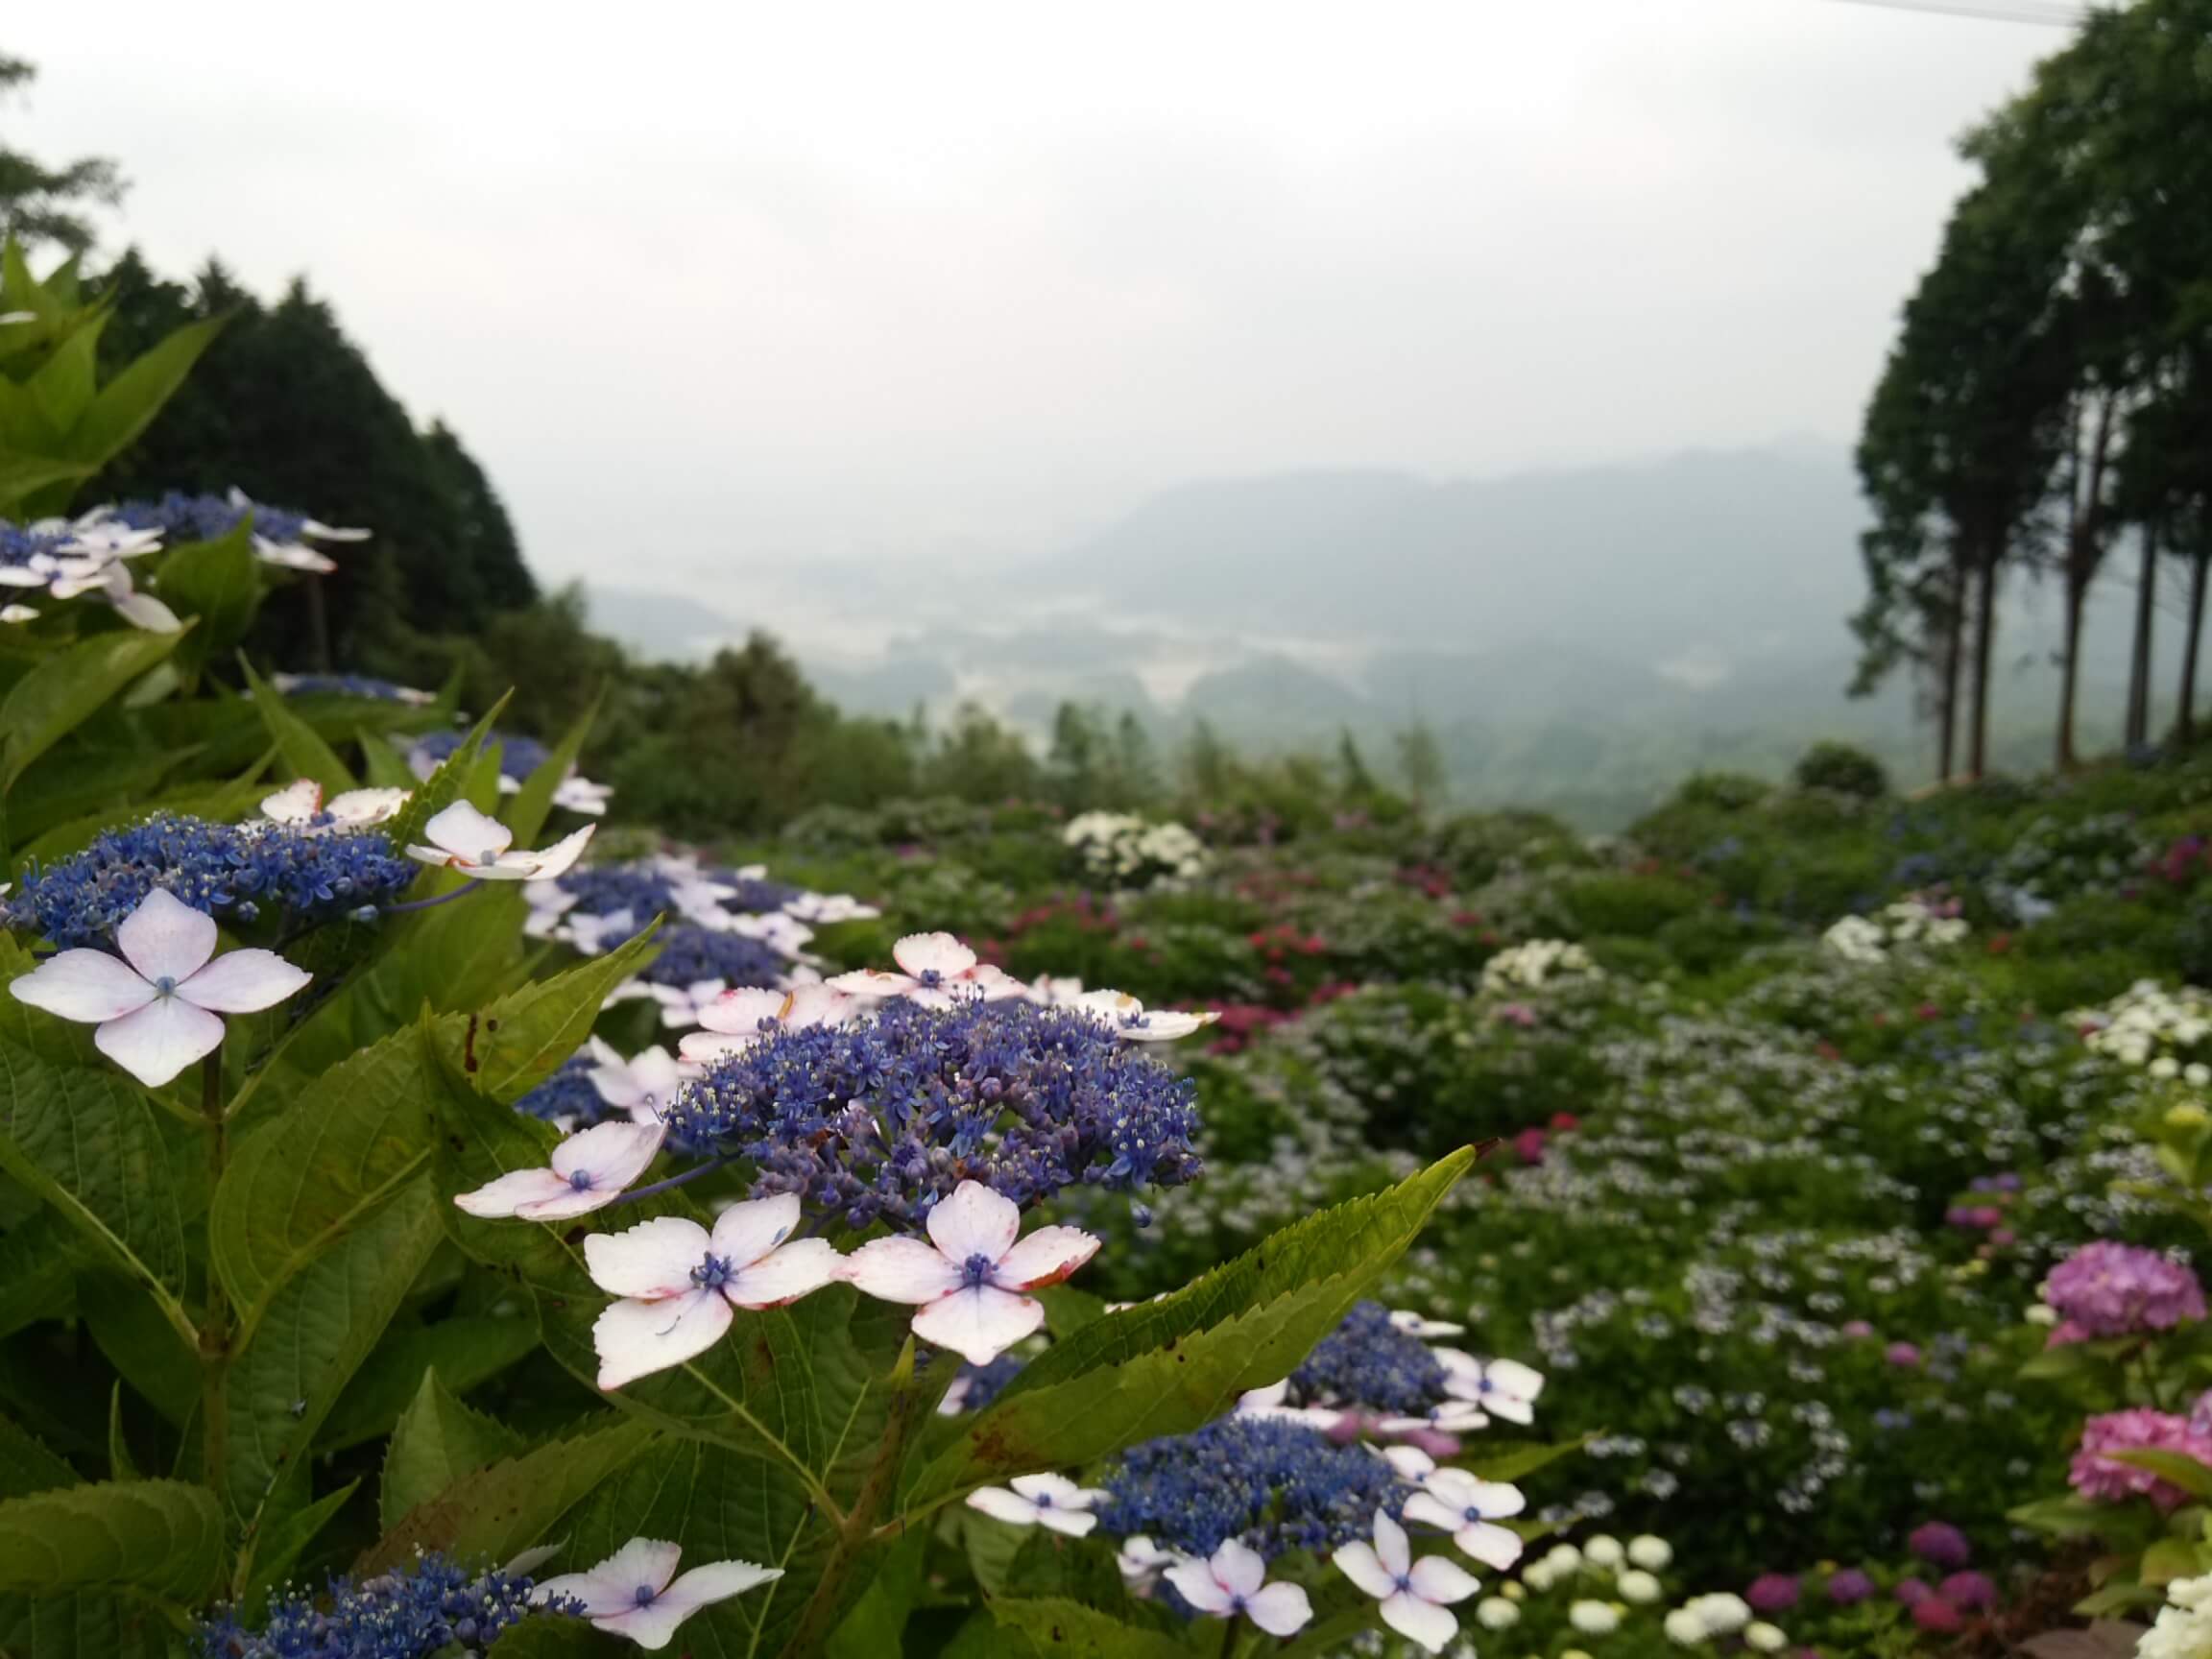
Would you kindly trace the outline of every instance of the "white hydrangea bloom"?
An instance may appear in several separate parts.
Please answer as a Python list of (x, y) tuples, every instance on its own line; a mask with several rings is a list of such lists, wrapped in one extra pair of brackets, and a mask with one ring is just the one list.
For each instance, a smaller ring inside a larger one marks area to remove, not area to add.
[(1481, 985), (1483, 993), (1494, 995), (1535, 989), (1562, 980), (1601, 978), (1601, 971), (1581, 945), (1555, 939), (1530, 940), (1499, 951), (1484, 964)]

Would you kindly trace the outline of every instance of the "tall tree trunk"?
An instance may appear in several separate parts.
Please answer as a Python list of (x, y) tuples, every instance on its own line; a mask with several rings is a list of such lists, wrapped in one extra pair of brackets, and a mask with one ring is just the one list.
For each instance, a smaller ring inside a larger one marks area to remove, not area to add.
[(1987, 761), (1988, 698), (1992, 666), (1998, 564), (1998, 547), (1986, 546), (1979, 565), (1979, 592), (1975, 614), (1974, 676), (1968, 767), (1968, 778), (1978, 781), (1985, 775)]
[(2060, 771), (2073, 770), (2078, 764), (2075, 725), (2080, 642), (2086, 589), (2070, 568), (2065, 579), (2062, 671), (2055, 762)]
[(2080, 642), (2086, 600), (2103, 557), (2103, 520), (2104, 480), (2109, 455), (2116, 400), (2109, 393), (2100, 399), (2094, 435), (2085, 463), (2080, 451), (2079, 419), (2069, 419), (2075, 441), (2063, 577), (2065, 588), (2064, 655), (2056, 762), (2061, 771), (2077, 766), (2076, 721)]
[(1938, 744), (1937, 781), (1948, 783), (1955, 772), (1960, 685), (1967, 596), (1967, 573), (1962, 564), (1955, 560), (1950, 574), (1950, 589), (1945, 617), (1938, 699)]
[(2149, 742), (2150, 708), (2150, 683), (2156, 566), (2157, 540), (2154, 527), (2147, 523), (2141, 534), (2141, 562), (2134, 626), (2125, 736), (2126, 745), (2132, 748)]
[(2200, 537), (2191, 558), (2191, 576), (2184, 648), (2181, 666), (2176, 728), (2184, 745), (2194, 740), (2194, 712), (2199, 655), (2206, 595), (2208, 567), (2212, 565), (2212, 546)]

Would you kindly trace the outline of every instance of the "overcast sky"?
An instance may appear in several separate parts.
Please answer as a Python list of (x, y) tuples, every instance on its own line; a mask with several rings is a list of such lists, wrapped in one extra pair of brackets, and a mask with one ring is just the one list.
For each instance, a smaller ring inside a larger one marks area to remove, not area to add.
[(1272, 0), (729, 5), (125, 3), (12, 8), (0, 45), (41, 67), (29, 106), (8, 114), (10, 137), (43, 155), (111, 154), (134, 182), (113, 233), (180, 272), (215, 253), (262, 291), (304, 271), (418, 418), (444, 415), (493, 469), (541, 571), (656, 585), (712, 563), (724, 574), (824, 556), (910, 560), (1049, 551), (1176, 480), (1311, 466), (1381, 466), (1451, 476), (1806, 435), (1844, 441), (1963, 173), (1949, 143), (2065, 38), (2057, 30), (1811, 0)]

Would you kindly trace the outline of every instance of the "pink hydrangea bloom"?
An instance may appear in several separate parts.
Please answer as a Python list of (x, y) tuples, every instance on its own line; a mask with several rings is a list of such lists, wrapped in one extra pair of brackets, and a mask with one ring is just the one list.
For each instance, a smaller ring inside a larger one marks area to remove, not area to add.
[(2207, 1317), (2202, 1288), (2192, 1269), (2152, 1250), (2099, 1240), (2083, 1247), (2050, 1273), (2045, 1296), (2063, 1320), (2050, 1339), (2052, 1346), (2074, 1340), (2121, 1336), (2171, 1329), (2184, 1322)]
[(2148, 1449), (2178, 1453), (2212, 1466), (2212, 1439), (2193, 1431), (2188, 1420), (2176, 1415), (2141, 1407), (2089, 1417), (2083, 1427), (2081, 1444), (2070, 1466), (2069, 1479), (2075, 1489), (2092, 1500), (2118, 1503), (2138, 1496), (2147, 1497), (2161, 1510), (2170, 1511), (2188, 1500), (2186, 1493), (2149, 1471), (2104, 1455), (2108, 1453)]

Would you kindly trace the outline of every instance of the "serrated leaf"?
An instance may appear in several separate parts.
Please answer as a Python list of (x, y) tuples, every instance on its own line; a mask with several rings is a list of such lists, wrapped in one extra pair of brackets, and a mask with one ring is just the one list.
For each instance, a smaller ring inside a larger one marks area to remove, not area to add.
[(41, 1597), (0, 1596), (0, 1653), (36, 1659), (173, 1659), (170, 1623), (158, 1607), (149, 1601), (115, 1592), (81, 1592)]
[(79, 1484), (80, 1477), (70, 1464), (4, 1414), (0, 1414), (0, 1499), (22, 1497), (56, 1488)]
[(397, 1421), (384, 1463), (379, 1497), (379, 1522), (386, 1532), (395, 1528), (410, 1512), (443, 1493), (470, 1473), (522, 1453), (523, 1437), (495, 1419), (470, 1408), (443, 1384), (434, 1369), (424, 1373), (414, 1402)]
[(229, 1370), (227, 1389), (226, 1480), (232, 1508), (242, 1516), (254, 1516), (286, 1474), (299, 1464), (351, 1376), (380, 1337), (440, 1239), (435, 1203), (424, 1181), (418, 1180), (278, 1288)]
[(213, 1495), (203, 1487), (168, 1480), (73, 1486), (0, 1502), (0, 1591), (43, 1597), (83, 1590), (129, 1590), (186, 1604), (198, 1604), (214, 1587), (224, 1555), (223, 1517)]
[(1242, 1391), (1275, 1382), (1291, 1371), (1411, 1242), (1433, 1210), (1475, 1159), (1467, 1147), (1382, 1192), (1364, 1196), (1309, 1217), (1177, 1292), (1090, 1323), (1030, 1363), (917, 1478), (907, 1504), (914, 1507), (1015, 1474), (1085, 1463), (1142, 1439), (1190, 1431), (1222, 1413)]
[(424, 1032), (411, 1027), (364, 1049), (316, 1081), (312, 1109), (296, 1110), (267, 1124), (239, 1144), (214, 1195), (209, 1223), (210, 1253), (250, 1335), (278, 1287), (397, 1196), (429, 1163), (428, 1107), (431, 1084)]
[(13, 685), (0, 705), (0, 793), (5, 793), (33, 762), (137, 678), (167, 658), (184, 638), (184, 633), (151, 633), (135, 631), (99, 634), (45, 659)]
[(432, 1498), (417, 1504), (363, 1557), (358, 1569), (365, 1574), (382, 1571), (410, 1559), (417, 1549), (442, 1551), (460, 1558), (503, 1561), (539, 1541), (597, 1484), (637, 1458), (655, 1441), (658, 1432), (648, 1424), (608, 1414), (581, 1431), (461, 1477)]
[(991, 1601), (989, 1610), (1001, 1628), (1020, 1631), (1041, 1654), (1077, 1659), (1190, 1659), (1190, 1648), (1164, 1634), (1121, 1623), (1074, 1601), (1062, 1599), (1001, 1599)]
[(2201, 1547), (2182, 1539), (2165, 1538), (2153, 1542), (2144, 1551), (2137, 1576), (2145, 1585), (2161, 1586), (2177, 1579), (2197, 1577), (2203, 1570)]
[(242, 654), (238, 660), (257, 712), (287, 767), (295, 777), (314, 779), (328, 794), (355, 788), (355, 780), (337, 754), (316, 731), (284, 705), (284, 700), (257, 675)]

